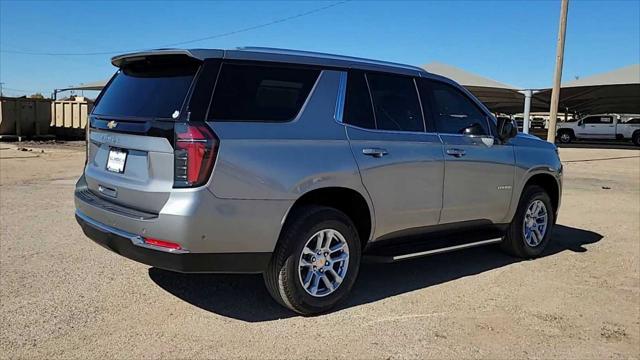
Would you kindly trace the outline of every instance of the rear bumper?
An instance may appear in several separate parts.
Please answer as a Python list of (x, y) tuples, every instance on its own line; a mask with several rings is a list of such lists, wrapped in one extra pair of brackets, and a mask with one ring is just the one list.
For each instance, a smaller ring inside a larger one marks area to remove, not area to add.
[(120, 255), (135, 261), (158, 268), (185, 273), (259, 273), (264, 272), (271, 258), (271, 253), (267, 252), (219, 253), (193, 253), (165, 252), (146, 247), (139, 236), (109, 226), (98, 222), (77, 211), (76, 219), (86, 236), (98, 244)]
[(225, 199), (216, 198), (206, 187), (191, 189), (173, 189), (167, 201), (159, 213), (148, 213), (125, 207), (90, 192), (83, 176), (79, 179), (75, 193), (75, 205), (77, 211), (96, 222), (127, 233), (179, 244), (190, 253), (230, 253), (234, 254), (251, 253), (273, 253), (279, 236), (283, 218), (294, 201)]

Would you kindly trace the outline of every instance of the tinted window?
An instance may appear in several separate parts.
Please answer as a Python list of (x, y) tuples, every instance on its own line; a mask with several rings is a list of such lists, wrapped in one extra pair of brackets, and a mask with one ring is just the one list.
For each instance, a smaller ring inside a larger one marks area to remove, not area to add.
[(431, 89), (433, 114), (437, 131), (441, 133), (461, 134), (466, 133), (476, 135), (486, 135), (490, 134), (487, 122), (486, 115), (462, 92), (451, 85), (436, 81), (427, 81)]
[(199, 62), (178, 57), (166, 56), (147, 57), (144, 61), (137, 61), (124, 66), (116, 75), (102, 95), (93, 111), (95, 115), (153, 118), (171, 118), (174, 111), (180, 110), (199, 66)]
[(345, 100), (343, 118), (344, 123), (365, 128), (375, 129), (375, 119), (373, 113), (371, 101), (366, 81), (363, 72), (359, 71), (350, 71), (347, 82), (346, 96)]
[(228, 64), (223, 64), (215, 90), (211, 107), (208, 118), (213, 119), (240, 121), (288, 121), (295, 118), (309, 94), (319, 74), (319, 70), (304, 69), (279, 66), (267, 66)]
[(584, 124), (609, 124), (613, 123), (613, 121), (612, 117), (608, 116), (591, 116), (593, 117), (588, 117), (584, 119)]
[(628, 124), (640, 124), (640, 118), (633, 118), (626, 122)]
[(424, 124), (417, 94), (413, 79), (409, 77), (405, 77), (383, 74), (377, 74), (368, 73), (367, 77), (374, 107), (377, 128), (383, 130), (408, 131), (424, 131)]
[(188, 109), (191, 120), (204, 120), (206, 116), (211, 100), (212, 94), (220, 67), (220, 59), (208, 59), (204, 61), (197, 79), (194, 85)]

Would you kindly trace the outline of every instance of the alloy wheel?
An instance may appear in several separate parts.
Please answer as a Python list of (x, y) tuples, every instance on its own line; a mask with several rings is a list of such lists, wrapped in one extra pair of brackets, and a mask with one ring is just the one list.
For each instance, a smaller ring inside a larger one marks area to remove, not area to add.
[(548, 216), (547, 209), (543, 201), (539, 200), (534, 200), (528, 205), (523, 222), (523, 234), (525, 241), (529, 246), (534, 247), (540, 245), (546, 233), (548, 226)]
[(309, 295), (316, 297), (321, 297), (326, 296), (336, 291), (342, 282), (348, 270), (349, 260), (349, 247), (343, 235), (335, 229), (324, 229), (317, 232), (309, 238), (305, 244), (299, 259), (298, 273), (300, 282), (302, 286)]

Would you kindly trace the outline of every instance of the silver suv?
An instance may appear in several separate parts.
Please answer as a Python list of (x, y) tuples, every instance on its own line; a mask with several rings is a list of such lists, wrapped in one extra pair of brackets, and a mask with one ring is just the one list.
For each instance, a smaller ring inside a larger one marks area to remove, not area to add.
[(118, 69), (98, 99), (90, 117), (86, 166), (75, 190), (76, 217), (87, 237), (122, 256), (159, 268), (182, 272), (263, 273), (267, 288), (276, 301), (300, 314), (324, 312), (346, 297), (356, 280), (361, 260), (394, 261), (497, 242), (514, 256), (530, 258), (540, 255), (548, 244), (560, 203), (562, 167), (554, 145), (517, 131), (510, 119), (496, 120), (483, 104), (455, 82), (411, 66), (327, 54), (260, 48), (244, 48), (235, 50), (162, 50), (114, 56), (112, 62)]

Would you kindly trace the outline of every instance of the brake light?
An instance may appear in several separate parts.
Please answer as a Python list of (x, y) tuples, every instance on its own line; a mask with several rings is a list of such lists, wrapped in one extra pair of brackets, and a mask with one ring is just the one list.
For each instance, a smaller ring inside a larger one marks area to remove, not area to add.
[(179, 244), (161, 240), (150, 238), (145, 238), (144, 241), (146, 244), (160, 247), (165, 248), (172, 250), (179, 250), (181, 249), (181, 245)]
[(175, 136), (174, 159), (175, 164), (174, 173), (174, 187), (190, 187), (201, 186), (207, 182), (211, 173), (217, 155), (219, 140), (211, 130), (205, 123), (176, 123), (175, 128)]

